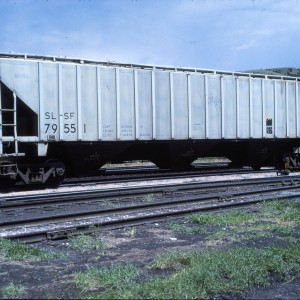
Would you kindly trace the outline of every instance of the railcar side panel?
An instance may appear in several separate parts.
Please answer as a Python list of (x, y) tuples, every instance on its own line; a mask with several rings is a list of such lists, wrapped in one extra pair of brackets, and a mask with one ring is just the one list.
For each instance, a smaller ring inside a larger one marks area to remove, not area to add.
[(133, 69), (124, 69), (120, 68), (118, 72), (119, 72), (118, 77), (118, 83), (119, 87), (117, 87), (117, 93), (120, 93), (117, 97), (117, 118), (118, 134), (117, 138), (121, 140), (135, 140), (135, 105), (134, 82), (134, 74)]
[(205, 118), (206, 112), (205, 114), (206, 109), (205, 92), (205, 76), (200, 74), (190, 74), (190, 84), (191, 110), (190, 108), (191, 113), (190, 117), (191, 129), (191, 138), (196, 139), (204, 139), (205, 137), (206, 120)]
[(26, 99), (26, 104), (37, 114), (39, 110), (39, 102), (38, 67), (38, 63), (19, 60), (6, 59), (1, 61), (0, 66), (1, 64), (0, 71), (1, 81), (10, 89), (16, 91), (17, 95), (22, 99)]
[(77, 63), (5, 58), (1, 59), (0, 68), (1, 81), (11, 92), (15, 91), (18, 98), (39, 116), (39, 140), (44, 142), (51, 141), (84, 141), (149, 140), (153, 139), (164, 140), (176, 139), (183, 140), (190, 138), (195, 139), (228, 139), (295, 138), (300, 137), (300, 122), (298, 117), (300, 113), (300, 83), (291, 79), (269, 78), (258, 78), (242, 76), (208, 74), (153, 69), (149, 70), (116, 66), (112, 67), (101, 65), (86, 65)]
[(237, 95), (238, 115), (237, 138), (241, 138), (241, 139), (250, 137), (250, 89), (249, 78), (238, 78), (237, 81)]
[(296, 93), (295, 91), (296, 99), (296, 116), (297, 132), (297, 138), (299, 138), (300, 136), (300, 102), (299, 104), (300, 98), (300, 82), (297, 82), (296, 85)]
[(221, 102), (222, 108), (222, 138), (231, 139), (236, 139), (237, 135), (237, 120), (238, 116), (237, 111), (237, 106), (236, 83), (236, 78), (228, 76), (221, 77), (221, 82), (222, 104)]
[(264, 137), (268, 138), (272, 138), (275, 136), (274, 129), (275, 116), (274, 114), (275, 110), (274, 93), (274, 81), (264, 80), (263, 81), (263, 90), (264, 108), (263, 133)]
[(206, 75), (206, 138), (213, 139), (221, 139), (221, 83), (220, 81), (221, 79), (219, 75)]
[(296, 119), (297, 119), (296, 112), (296, 86), (295, 82), (287, 81), (286, 83), (286, 87), (287, 115), (287, 137), (294, 138), (296, 137), (296, 126), (297, 128)]
[(59, 120), (60, 116), (58, 98), (58, 91), (59, 93), (58, 84), (58, 66), (55, 64), (51, 64), (47, 63), (42, 65), (40, 72), (40, 101), (42, 102), (43, 112), (40, 116), (40, 126), (41, 130), (40, 134), (40, 138), (45, 141), (49, 140), (54, 141), (59, 140), (60, 136)]
[(161, 140), (167, 140), (171, 139), (171, 118), (170, 95), (171, 97), (170, 88), (170, 73), (168, 72), (156, 71), (155, 74), (155, 115), (155, 126), (156, 130), (155, 135), (156, 139)]
[(137, 138), (143, 140), (152, 140), (153, 122), (153, 118), (152, 95), (152, 72), (143, 70), (137, 70), (136, 75), (137, 73), (137, 77), (136, 84), (137, 84), (135, 98), (136, 96), (136, 100), (137, 108), (136, 106), (137, 116), (136, 120), (137, 124)]
[[(97, 91), (96, 68), (92, 66), (82, 66), (80, 71), (80, 75), (78, 79), (80, 82), (80, 89), (78, 97), (79, 117), (81, 121), (77, 129), (79, 131), (78, 134), (82, 140), (86, 141), (97, 140), (98, 136), (97, 132), (98, 127), (97, 102)], [(74, 131), (74, 127), (71, 127), (73, 123), (70, 123), (69, 128), (70, 131)], [(65, 131), (69, 131), (68, 130), (65, 126)]]
[(100, 82), (101, 86), (101, 105), (102, 135), (102, 139), (106, 141), (111, 141), (116, 140), (117, 136), (116, 125), (117, 116), (116, 115), (117, 104), (116, 85), (116, 68), (106, 68), (102, 67), (100, 72), (101, 76)]
[(287, 133), (287, 119), (286, 121), (287, 114), (286, 107), (287, 109), (286, 102), (285, 85), (285, 81), (281, 80), (276, 80), (275, 83), (275, 107), (276, 111), (275, 116), (275, 137), (278, 138), (285, 138)]
[(251, 89), (250, 94), (250, 129), (251, 129), (250, 133), (250, 137), (253, 138), (262, 138), (263, 134), (262, 129), (263, 128), (262, 123), (263, 106), (262, 97), (262, 83), (261, 79), (250, 79), (250, 85)]
[(78, 121), (77, 98), (77, 89), (76, 66), (72, 65), (63, 64), (61, 67), (59, 95), (60, 118), (61, 124), (60, 128), (61, 134), (61, 139), (68, 141), (76, 141), (78, 133)]
[(172, 134), (174, 139), (188, 139), (188, 119), (189, 115), (188, 104), (188, 96), (187, 92), (188, 92), (187, 88), (188, 84), (187, 77), (189, 75), (182, 73), (172, 73), (173, 78), (173, 82), (172, 87), (173, 85), (172, 97), (173, 97), (171, 106), (172, 120)]

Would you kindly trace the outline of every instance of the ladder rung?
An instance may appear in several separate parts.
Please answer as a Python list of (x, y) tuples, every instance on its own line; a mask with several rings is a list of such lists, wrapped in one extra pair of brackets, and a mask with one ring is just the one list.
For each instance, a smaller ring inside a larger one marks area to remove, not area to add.
[(13, 109), (0, 109), (0, 111), (5, 112), (14, 112), (17, 110)]
[(2, 142), (12, 142), (16, 139), (15, 138), (14, 136), (2, 136), (2, 140), (1, 138)]
[(25, 153), (21, 153), (19, 152), (17, 153), (2, 153), (2, 155), (0, 157), (12, 157), (21, 156), (25, 156)]
[[(12, 157), (25, 156), (25, 153), (19, 153), (18, 148), (17, 124), (17, 118), (16, 114), (17, 110), (17, 97), (14, 91), (13, 94), (13, 99), (14, 97), (13, 107), (2, 107), (1, 98), (0, 101), (0, 116), (4, 114), (5, 113), (7, 113), (6, 116), (12, 116), (13, 113), (13, 118), (8, 120), (8, 121), (12, 121), (15, 123), (10, 123), (0, 124), (0, 129), (1, 133), (0, 142), (1, 153), (0, 156), (3, 157)], [(12, 134), (8, 136), (3, 136), (3, 132), (1, 131), (6, 127), (10, 127), (14, 130)], [(5, 143), (9, 143), (13, 143), (10, 148), (6, 150), (5, 147)], [(15, 167), (14, 164), (6, 164), (6, 167)], [(9, 153), (5, 153), (5, 150), (10, 152)], [(11, 173), (12, 176), (15, 173)], [(15, 152), (11, 152), (12, 150)]]

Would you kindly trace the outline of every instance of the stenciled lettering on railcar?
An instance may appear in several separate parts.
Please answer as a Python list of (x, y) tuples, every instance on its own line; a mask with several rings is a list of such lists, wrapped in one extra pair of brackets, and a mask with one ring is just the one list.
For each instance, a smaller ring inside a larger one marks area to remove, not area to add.
[(45, 129), (45, 134), (54, 134), (57, 132), (58, 128), (58, 121), (59, 117), (64, 119), (62, 120), (66, 121), (70, 121), (67, 123), (64, 122), (63, 127), (63, 132), (67, 134), (72, 133), (72, 134), (76, 133), (77, 129), (76, 127), (76, 123), (72, 123), (75, 121), (76, 116), (74, 112), (66, 112), (59, 115), (54, 112), (45, 112), (45, 120), (49, 120), (48, 123), (44, 123)]
[(103, 130), (103, 137), (112, 137), (113, 133), (113, 129), (111, 125), (104, 125)]
[(123, 138), (124, 137), (131, 137), (133, 134), (133, 129), (132, 125), (121, 125), (121, 132), (120, 132)]

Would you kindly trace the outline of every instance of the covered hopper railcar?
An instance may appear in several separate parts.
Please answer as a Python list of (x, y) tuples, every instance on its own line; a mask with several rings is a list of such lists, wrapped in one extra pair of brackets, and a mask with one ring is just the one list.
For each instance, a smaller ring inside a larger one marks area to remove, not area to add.
[(105, 163), (136, 159), (150, 160), (161, 168), (187, 168), (196, 158), (206, 156), (220, 156), (229, 158), (235, 164), (252, 166), (256, 168), (267, 165), (282, 164), (285, 159), (296, 165), (295, 154), (300, 146), (300, 78), (257, 75), (243, 73), (172, 67), (141, 65), (132, 65), (115, 63), (30, 55), (0, 54), (0, 180), (6, 184), (19, 178), (27, 184), (36, 183), (59, 184), (66, 174), (72, 176), (93, 175)]

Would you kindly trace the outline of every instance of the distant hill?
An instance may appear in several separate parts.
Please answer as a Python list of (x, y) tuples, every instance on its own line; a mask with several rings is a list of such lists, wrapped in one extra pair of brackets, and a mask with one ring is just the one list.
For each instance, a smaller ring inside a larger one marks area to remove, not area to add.
[(298, 68), (293, 68), (289, 67), (291, 68), (278, 68), (264, 69), (250, 70), (245, 72), (250, 73), (261, 74), (270, 75), (285, 76), (300, 77), (300, 69)]

